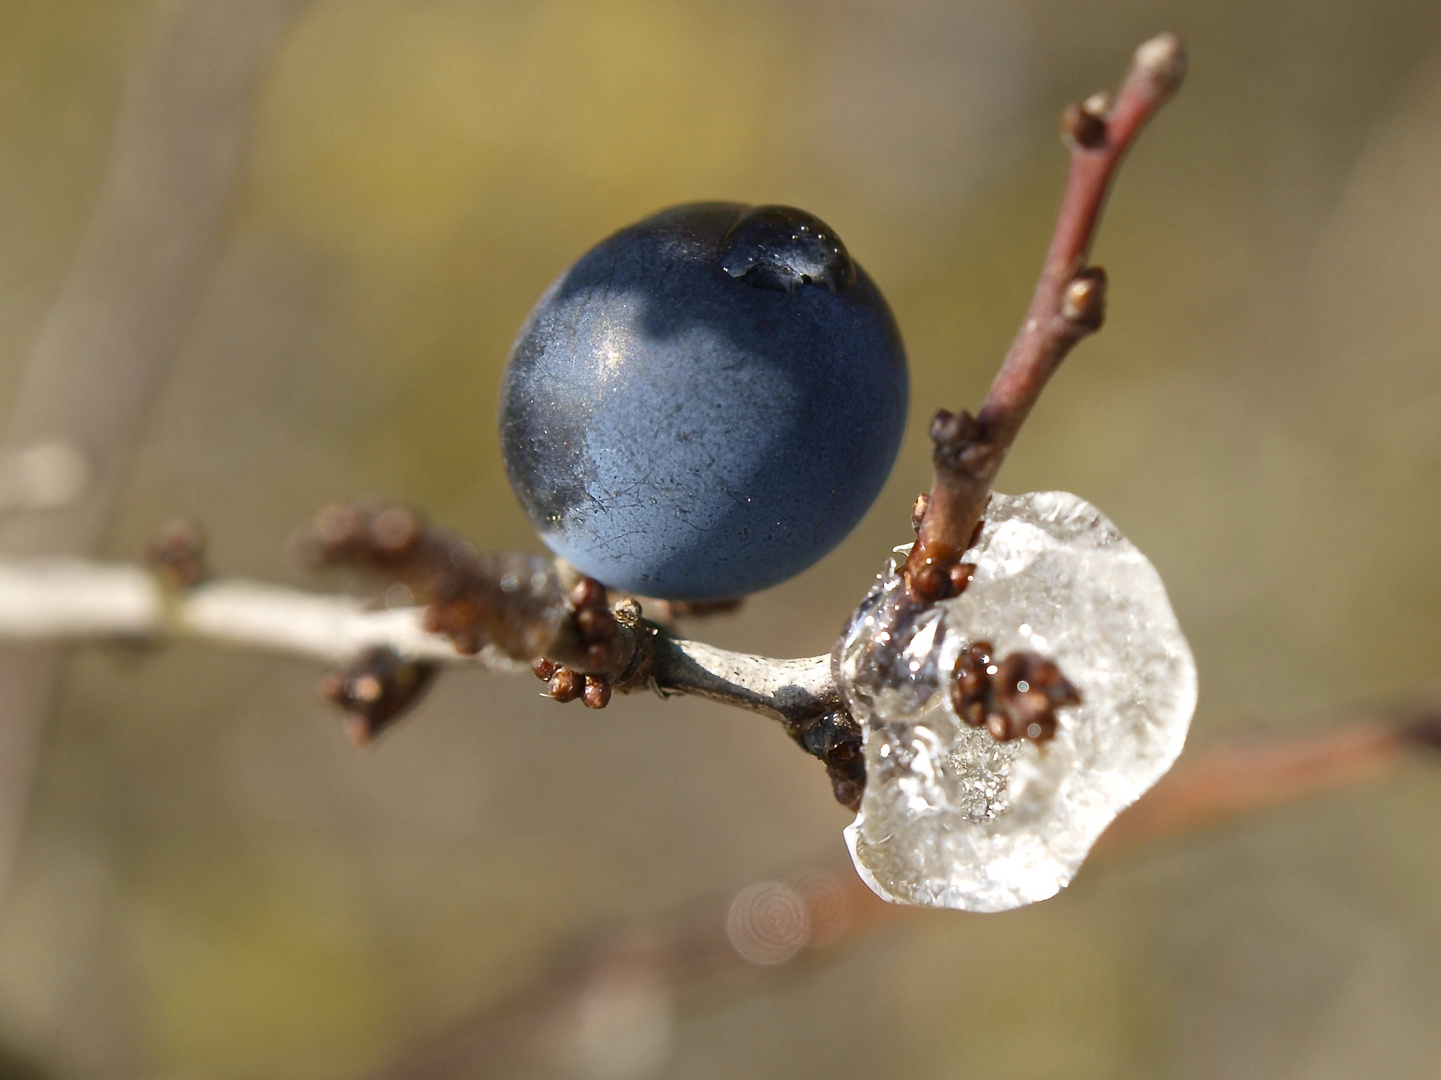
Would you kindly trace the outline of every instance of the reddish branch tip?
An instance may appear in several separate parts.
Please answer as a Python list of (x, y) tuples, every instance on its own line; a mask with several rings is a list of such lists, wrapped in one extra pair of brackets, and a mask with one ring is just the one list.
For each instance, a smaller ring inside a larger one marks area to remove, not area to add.
[(1184, 46), (1179, 37), (1173, 33), (1163, 32), (1143, 43), (1134, 54), (1134, 69), (1151, 80), (1158, 94), (1168, 96), (1174, 93), (1182, 83), (1187, 71), (1187, 58)]
[(917, 538), (904, 568), (908, 597), (917, 604), (944, 597), (943, 577), (961, 558), (988, 499), (992, 484), (1008, 450), (1051, 375), (1078, 341), (1101, 327), (1106, 311), (1106, 278), (1102, 269), (1086, 265), (1100, 214), (1116, 170), (1141, 128), (1179, 86), (1187, 66), (1179, 38), (1163, 33), (1142, 44), (1117, 94), (1098, 93), (1064, 111), (1062, 127), (1071, 148), (1070, 166), (1057, 222), (1030, 308), (978, 414), (938, 412), (931, 431), (935, 447), (935, 479), (927, 501), (916, 506), (920, 516)]

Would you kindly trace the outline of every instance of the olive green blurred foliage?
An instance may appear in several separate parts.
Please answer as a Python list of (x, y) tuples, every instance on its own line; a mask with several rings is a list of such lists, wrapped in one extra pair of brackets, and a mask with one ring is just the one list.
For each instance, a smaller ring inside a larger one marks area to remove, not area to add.
[[(1064, 172), (1054, 119), (1066, 101), (1115, 82), (1136, 42), (1164, 27), (1188, 37), (1193, 76), (1123, 172), (1097, 254), (1113, 282), (1109, 325), (1067, 362), (1003, 472), (1004, 489), (1069, 488), (1099, 504), (1160, 566), (1196, 652), (1203, 690), (1193, 741), (1314, 723), (1351, 703), (1415, 694), (1441, 673), (1441, 12), (1433, 0), (1107, 0), (1083, 5), (1046, 0), (731, 0), (315, 0), (286, 39), (264, 81), (225, 250), (153, 412), (108, 548), (129, 558), (155, 523), (185, 513), (207, 523), (221, 569), (295, 582), (286, 534), (320, 502), (366, 492), (408, 500), (487, 547), (536, 546), (505, 483), (494, 426), (497, 382), (511, 336), (547, 281), (600, 236), (664, 205), (703, 197), (798, 204), (828, 220), (887, 292), (907, 339), (915, 384), (910, 437), (892, 483), (858, 533), (817, 568), (698, 633), (753, 652), (821, 653), (907, 524), (909, 501), (929, 480), (925, 426), (935, 407), (976, 405), (1027, 301)], [(162, 654), (77, 651), (54, 720), (15, 896), (0, 919), (0, 1033), (62, 1077), (348, 1078), (516, 993), (564, 943), (610, 924), (639, 923), (799, 866), (843, 864), (842, 825), (820, 770), (764, 720), (696, 702), (620, 699), (601, 715), (540, 700), (533, 683), (450, 674), (406, 728), (360, 756), (313, 697), (307, 665), (179, 648)], [(1285, 810), (1087, 871), (1055, 901), (1003, 916), (924, 915), (831, 964), (761, 988), (682, 1000), (666, 1076), (687, 1077), (1422, 1077), (1441, 1063), (1440, 780), (1421, 768), (1398, 782)], [(122, 79), (155, 9), (139, 0), (4, 0), (0, 14), (0, 405), (64, 276), (102, 177)], [(514, 1075), (573, 1075), (544, 1053)]]

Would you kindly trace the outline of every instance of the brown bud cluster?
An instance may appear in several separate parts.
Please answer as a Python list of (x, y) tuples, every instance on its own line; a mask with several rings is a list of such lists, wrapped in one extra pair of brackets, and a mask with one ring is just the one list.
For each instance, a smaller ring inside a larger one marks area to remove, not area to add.
[(425, 624), (428, 631), (448, 636), (458, 651), (472, 655), (491, 642), (516, 659), (537, 655), (553, 638), (555, 629), (551, 616), (565, 598), (553, 565), (541, 557), (515, 554), (482, 555), (462, 539), (428, 526), (416, 512), (404, 506), (355, 502), (334, 504), (321, 510), (301, 537), (301, 554), (313, 568), (348, 567), (370, 574), (382, 588), (398, 583), (409, 589), (417, 601), (426, 605)]
[(594, 579), (582, 576), (571, 588), (569, 600), (574, 610), (573, 628), (583, 653), (585, 670), (562, 665), (543, 657), (532, 660), (532, 670), (538, 678), (548, 683), (548, 693), (554, 700), (564, 703), (579, 699), (588, 707), (594, 709), (604, 708), (611, 700), (612, 690), (608, 677), (600, 673), (614, 660), (614, 644), (620, 630), (616, 616), (609, 606), (606, 588)]
[(583, 576), (572, 588), (569, 598), (574, 611), (575, 632), (583, 648), (584, 670), (598, 672), (608, 668), (614, 657), (614, 644), (620, 630), (616, 617), (609, 607), (606, 587), (593, 579)]
[(922, 603), (931, 603), (961, 595), (970, 584), (976, 569), (976, 564), (967, 562), (943, 563), (927, 561), (920, 569), (912, 573), (908, 571), (907, 582), (908, 592), (913, 600)]
[(865, 764), (861, 731), (852, 718), (842, 712), (809, 717), (787, 727), (788, 733), (802, 748), (825, 764), (837, 803), (858, 812), (866, 781)]
[(930, 425), (930, 435), (934, 444), (933, 462), (937, 469), (955, 473), (977, 476), (987, 475), (999, 452), (998, 448), (987, 436), (980, 422), (964, 409), (956, 414), (943, 409), (937, 412)]
[(206, 563), (206, 538), (203, 530), (197, 522), (182, 519), (168, 522), (147, 542), (143, 555), (144, 563), (157, 573), (168, 587), (179, 590), (190, 588), (204, 581), (210, 575)]
[(969, 726), (986, 728), (997, 741), (1007, 741), (1021, 738), (1040, 743), (1053, 738), (1057, 729), (1056, 710), (1061, 707), (1080, 704), (1080, 693), (1065, 677), (1054, 662), (1032, 652), (1017, 652), (998, 660), (991, 642), (977, 641), (961, 654), (954, 669), (950, 693), (955, 712)]
[(378, 568), (394, 568), (403, 565), (417, 553), (425, 533), (423, 522), (413, 510), (403, 506), (357, 502), (330, 504), (317, 513), (304, 538), (307, 559), (318, 565), (357, 564)]
[(547, 693), (558, 702), (565, 703), (579, 699), (589, 708), (596, 709), (604, 708), (610, 701), (612, 691), (608, 680), (603, 676), (585, 674), (543, 658), (539, 658), (532, 662), (532, 670), (536, 677), (547, 683)]
[(356, 746), (365, 746), (418, 702), (433, 680), (438, 670), (436, 665), (408, 660), (386, 647), (369, 651), (347, 670), (328, 673), (321, 681), (319, 690), (322, 697), (343, 709), (349, 716), (348, 730)]
[[(927, 559), (916, 569), (908, 564), (904, 572), (908, 595), (914, 603), (928, 604), (962, 595), (973, 579), (976, 568), (975, 563), (946, 560)], [(914, 502), (912, 514), (913, 527), (918, 531), (929, 507), (929, 496), (923, 492)], [(979, 541), (985, 522), (978, 520), (966, 545), (967, 550), (974, 548)]]

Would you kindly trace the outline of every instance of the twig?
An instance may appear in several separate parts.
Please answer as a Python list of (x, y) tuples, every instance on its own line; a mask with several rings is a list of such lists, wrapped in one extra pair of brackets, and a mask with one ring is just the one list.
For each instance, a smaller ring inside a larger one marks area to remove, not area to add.
[[(922, 916), (919, 909), (881, 902), (848, 868), (835, 871), (805, 870), (782, 881), (748, 885), (733, 897), (657, 929), (619, 931), (580, 952), (566, 952), (530, 987), (446, 1036), (421, 1044), (369, 1077), (374, 1080), (451, 1080), (517, 1057), (533, 1057), (552, 1046), (600, 994), (620, 992), (640, 982), (658, 1007), (671, 1007), (678, 996), (720, 984), (754, 986), (757, 980), (784, 978), (842, 954), (880, 929)], [(1095, 850), (1102, 858), (1128, 854), (1144, 846), (1270, 808), (1381, 779), (1422, 753), (1441, 749), (1441, 706), (1432, 705), (1397, 722), (1373, 716), (1345, 720), (1316, 733), (1224, 745), (1186, 761), (1114, 822)], [(785, 898), (804, 912), (802, 919), (785, 919)], [(780, 913), (766, 925), (765, 909)], [(605, 1062), (580, 1062), (598, 1070)]]
[(1377, 780), (1419, 752), (1441, 750), (1441, 703), (1434, 703), (1398, 721), (1376, 715), (1354, 718), (1316, 733), (1290, 738), (1240, 740), (1210, 751), (1163, 777), (1152, 791), (1119, 816), (1104, 835), (1096, 851), (1106, 853), (1195, 830), (1271, 807), (1292, 803), (1311, 796)]
[[(501, 674), (529, 673), (530, 665), (489, 644), (475, 653), (459, 652), (449, 637), (425, 629), (425, 609), (411, 606), (377, 612), (356, 598), (311, 593), (234, 579), (212, 578), (184, 591), (167, 589), (156, 575), (137, 566), (66, 559), (0, 562), (0, 638), (20, 641), (69, 642), (126, 639), (151, 642), (194, 641), (242, 650), (275, 653), (337, 665), (354, 663), (371, 650), (385, 648), (407, 658), (439, 664), (476, 665)], [(757, 712), (787, 723), (797, 723), (838, 706), (827, 655), (798, 660), (773, 660), (729, 651), (679, 637), (646, 622), (642, 632), (654, 637), (655, 657), (651, 684), (663, 693), (692, 694)]]
[(648, 688), (697, 695), (773, 716), (792, 730), (824, 714), (843, 711), (826, 656), (784, 661), (730, 652), (676, 636), (663, 624), (643, 618), (640, 601), (622, 595), (611, 601), (604, 587), (562, 563), (537, 556), (511, 553), (482, 554), (462, 538), (434, 527), (409, 507), (357, 501), (326, 506), (300, 535), (301, 554), (313, 568), (348, 567), (370, 578), (378, 593), (398, 586), (424, 607), (424, 629), (443, 636), (461, 653), (472, 653), (488, 642), (515, 660), (531, 662), (534, 673), (551, 682), (552, 695), (565, 702), (581, 697), (581, 680), (602, 679), (607, 701), (612, 687), (621, 692)]
[(655, 684), (661, 691), (689, 694), (754, 711), (792, 725), (843, 707), (832, 677), (829, 655), (797, 659), (779, 659), (733, 652), (698, 641), (686, 639), (662, 630), (656, 635), (656, 651), (651, 673)]
[(905, 573), (911, 599), (919, 603), (946, 597), (965, 586), (949, 572), (969, 545), (1005, 455), (1052, 373), (1079, 339), (1099, 329), (1104, 317), (1106, 282), (1103, 270), (1086, 263), (1111, 180), (1138, 132), (1177, 89), (1185, 73), (1185, 55), (1179, 38), (1163, 33), (1143, 44), (1136, 52), (1132, 66), (1114, 102), (1109, 94), (1098, 94), (1065, 111), (1063, 129), (1071, 148), (1069, 173), (1055, 230), (1027, 316), (977, 415), (940, 411), (930, 428), (935, 445), (935, 480), (920, 515), (917, 540), (906, 562)]

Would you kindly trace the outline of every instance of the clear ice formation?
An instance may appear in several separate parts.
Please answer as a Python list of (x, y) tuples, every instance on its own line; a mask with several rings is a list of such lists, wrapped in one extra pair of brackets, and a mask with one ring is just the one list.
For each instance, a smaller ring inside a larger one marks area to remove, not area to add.
[[(1095, 507), (1069, 492), (1040, 492), (1015, 497), (993, 494), (979, 541), (964, 557), (978, 568), (963, 595), (897, 619), (902, 584), (894, 559), (854, 616), (834, 656), (841, 691), (864, 732), (867, 782), (861, 810), (845, 835), (858, 873), (878, 895), (897, 903), (998, 912), (1048, 898), (1066, 886), (1106, 826), (1168, 770), (1182, 748), (1198, 694), (1194, 662), (1155, 568)], [(992, 641), (998, 658), (1023, 649), (1051, 658), (1081, 694), (1081, 705), (1059, 709), (1059, 731), (1049, 743), (997, 742), (986, 730), (961, 724), (950, 702), (949, 677), (962, 650), (977, 640)]]

